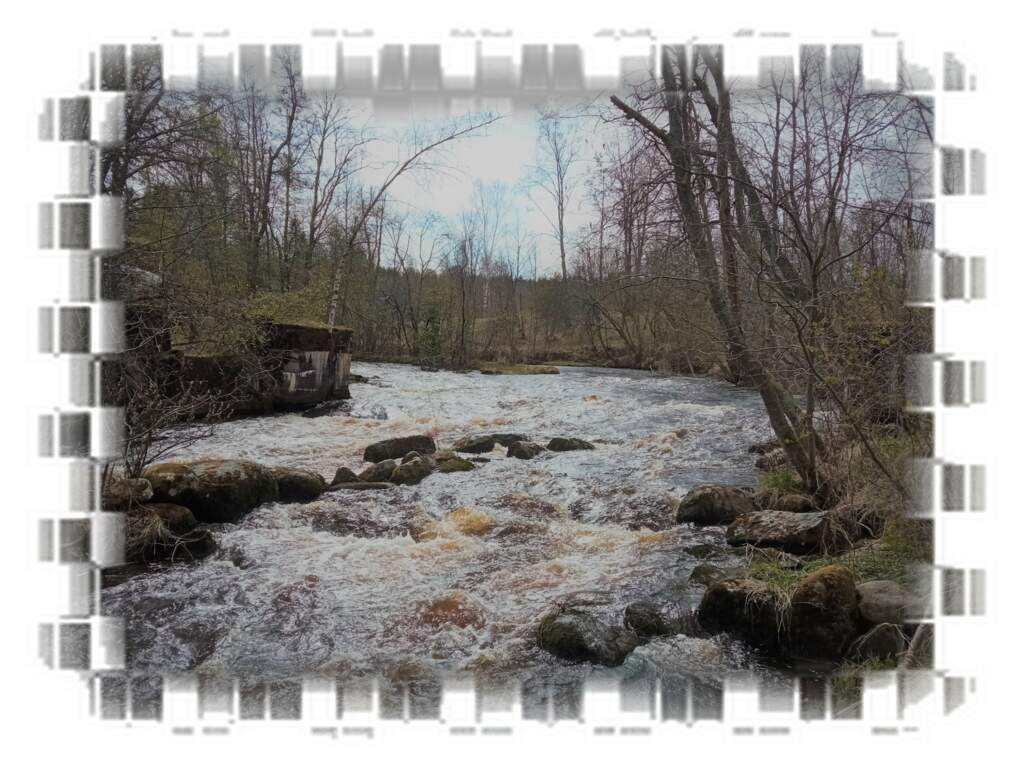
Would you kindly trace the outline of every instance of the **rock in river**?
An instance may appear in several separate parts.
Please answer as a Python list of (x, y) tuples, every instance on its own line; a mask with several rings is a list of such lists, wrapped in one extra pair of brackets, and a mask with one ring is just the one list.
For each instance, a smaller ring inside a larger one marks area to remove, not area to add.
[(761, 547), (772, 547), (795, 554), (806, 554), (818, 552), (829, 537), (831, 528), (831, 518), (828, 512), (818, 512), (798, 513), (774, 510), (752, 512), (737, 517), (727, 530), (726, 537), (729, 545), (738, 546), (750, 544)]
[(153, 486), (153, 501), (180, 504), (189, 508), (200, 523), (214, 523), (235, 522), (254, 508), (264, 503), (277, 500), (278, 494), (277, 481), (268, 469), (254, 462), (219, 459), (205, 459), (191, 462), (170, 462), (151, 465), (142, 474)]
[(358, 476), (360, 481), (372, 483), (388, 481), (395, 469), (399, 466), (398, 462), (392, 459), (387, 459), (374, 464), (361, 472)]
[(691, 523), (697, 525), (726, 525), (733, 522), (739, 516), (752, 512), (754, 508), (750, 494), (741, 489), (726, 485), (703, 484), (692, 488), (680, 502), (676, 515), (676, 522), (681, 523)]
[(359, 481), (358, 475), (352, 470), (346, 467), (339, 467), (336, 471), (334, 478), (331, 483), (332, 486), (342, 483), (350, 483)]
[(640, 637), (645, 638), (670, 634), (669, 625), (655, 604), (648, 601), (639, 601), (630, 604), (625, 608), (623, 622), (625, 627)]
[(468, 471), (475, 469), (476, 465), (472, 462), (461, 458), (455, 458), (446, 460), (437, 465), (437, 471), (445, 473)]
[(496, 443), (495, 438), (491, 435), (482, 435), (484, 436), (468, 437), (464, 438), (456, 442), (453, 447), (456, 452), (465, 453), (487, 453), (493, 450)]
[(587, 441), (577, 438), (569, 438), (557, 437), (550, 440), (547, 446), (548, 450), (561, 452), (581, 450), (592, 450), (596, 447)]
[(385, 440), (367, 446), (364, 451), (364, 461), (375, 463), (389, 459), (400, 459), (412, 450), (424, 454), (433, 454), (437, 449), (434, 441), (429, 435), (414, 435)]
[(798, 583), (791, 596), (791, 639), (793, 652), (803, 657), (839, 660), (852, 639), (857, 635), (857, 593), (853, 575), (847, 568), (837, 565), (828, 565), (812, 572)]
[(631, 632), (623, 628), (609, 625), (592, 616), (577, 609), (571, 608), (556, 610), (544, 616), (539, 625), (537, 639), (540, 648), (560, 658), (573, 661), (585, 661), (608, 666), (620, 666), (630, 652), (639, 645), (639, 639)]
[(278, 497), (280, 502), (309, 502), (315, 500), (327, 489), (327, 485), (323, 477), (317, 473), (284, 467), (272, 467), (269, 471), (278, 483)]
[(543, 447), (535, 443), (529, 442), (514, 442), (508, 447), (507, 456), (511, 458), (524, 459), (530, 459), (534, 458), (544, 451)]
[(396, 467), (389, 477), (390, 482), (400, 485), (416, 485), (432, 473), (432, 465), (425, 459), (421, 457), (402, 464)]

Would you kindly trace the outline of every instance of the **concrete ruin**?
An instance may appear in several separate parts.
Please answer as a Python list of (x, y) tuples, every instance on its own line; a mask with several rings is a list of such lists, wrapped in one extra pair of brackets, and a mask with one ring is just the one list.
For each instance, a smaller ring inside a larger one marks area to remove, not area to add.
[(332, 327), (277, 323), (268, 323), (266, 331), (268, 353), (281, 357), (282, 362), (276, 375), (277, 387), (272, 394), (274, 408), (287, 409), (318, 404), (326, 400), (349, 398), (348, 384), (351, 364), (351, 329), (339, 326)]

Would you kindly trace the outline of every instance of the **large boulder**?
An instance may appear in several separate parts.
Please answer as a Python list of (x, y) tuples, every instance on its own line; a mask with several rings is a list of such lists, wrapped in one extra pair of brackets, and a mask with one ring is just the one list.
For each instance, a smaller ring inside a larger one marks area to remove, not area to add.
[(856, 588), (860, 615), (866, 621), (872, 624), (902, 624), (915, 616), (915, 597), (894, 581), (884, 580), (874, 580), (858, 584)]
[(387, 459), (376, 463), (359, 473), (358, 477), (360, 481), (373, 483), (388, 481), (395, 469), (399, 466), (398, 462), (392, 459)]
[(422, 457), (397, 466), (391, 474), (389, 478), (390, 482), (399, 485), (416, 485), (432, 473), (432, 465)]
[(327, 488), (326, 482), (322, 476), (314, 472), (283, 467), (272, 467), (269, 471), (276, 481), (278, 486), (278, 499), (282, 502), (310, 502), (319, 497)]
[(760, 547), (771, 547), (795, 554), (807, 554), (819, 552), (830, 537), (832, 520), (828, 512), (797, 513), (775, 510), (764, 510), (751, 512), (737, 517), (726, 531), (727, 542), (734, 546), (752, 545)]
[(639, 639), (631, 632), (623, 628), (609, 625), (578, 609), (569, 608), (556, 610), (543, 617), (538, 628), (537, 639), (540, 648), (560, 658), (572, 661), (584, 661), (609, 666), (619, 666), (639, 643)]
[(557, 437), (551, 439), (547, 445), (548, 450), (560, 452), (582, 450), (592, 450), (596, 447), (587, 441), (577, 438), (571, 438)]
[(791, 596), (790, 633), (792, 649), (795, 654), (809, 658), (837, 660), (842, 658), (852, 639), (856, 637), (858, 612), (856, 587), (853, 575), (847, 568), (837, 565), (828, 565), (813, 571), (798, 583)]
[(507, 452), (507, 456), (511, 458), (524, 459), (528, 460), (534, 458), (544, 451), (543, 447), (535, 443), (530, 442), (518, 441), (509, 445)]
[(119, 478), (113, 480), (104, 487), (102, 495), (102, 506), (103, 510), (122, 511), (127, 510), (133, 507), (150, 501), (153, 497), (153, 489), (151, 483), (144, 478)]
[(785, 646), (786, 613), (784, 597), (761, 581), (745, 578), (734, 578), (715, 582), (705, 591), (697, 610), (697, 618), (701, 627), (711, 634), (726, 632), (737, 635), (753, 646), (770, 651), (777, 651)]
[(655, 604), (648, 601), (637, 601), (626, 606), (623, 620), (624, 626), (642, 638), (646, 638), (670, 634), (670, 626)]
[(189, 508), (200, 523), (226, 523), (235, 522), (260, 504), (278, 500), (277, 481), (268, 469), (254, 462), (222, 459), (204, 459), (190, 462), (169, 462), (148, 466), (143, 474), (153, 487), (153, 501), (180, 504)]
[(493, 450), (496, 444), (494, 437), (490, 435), (482, 435), (484, 436), (468, 437), (464, 438), (456, 442), (453, 447), (456, 452), (465, 453), (487, 453)]
[(691, 523), (697, 525), (726, 525), (733, 522), (737, 517), (753, 511), (754, 507), (749, 493), (741, 489), (726, 485), (703, 484), (692, 488), (681, 501), (676, 513), (676, 522), (681, 523)]
[(400, 459), (412, 450), (422, 454), (433, 454), (437, 449), (434, 441), (429, 435), (414, 435), (385, 440), (367, 446), (364, 451), (364, 461), (376, 463), (389, 459)]

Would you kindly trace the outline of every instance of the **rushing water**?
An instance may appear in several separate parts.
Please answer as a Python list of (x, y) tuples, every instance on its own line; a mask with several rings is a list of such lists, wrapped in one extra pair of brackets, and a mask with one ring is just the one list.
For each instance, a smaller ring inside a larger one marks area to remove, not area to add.
[[(581, 437), (594, 443), (597, 450), (546, 454), (529, 461), (506, 458), (500, 445), (475, 471), (432, 475), (416, 486), (368, 492), (332, 491), (310, 504), (264, 504), (237, 524), (212, 526), (219, 551), (197, 564), (158, 565), (103, 591), (105, 613), (126, 617), (128, 664), (132, 670), (158, 672), (185, 670), (276, 679), (317, 671), (339, 675), (472, 672), (489, 675), (557, 675), (575, 667), (536, 648), (534, 635), (539, 618), (555, 604), (581, 602), (601, 617), (618, 624), (628, 602), (653, 597), (670, 611), (689, 611), (702, 590), (686, 580), (702, 559), (727, 568), (740, 557), (725, 547), (723, 529), (674, 525), (674, 504), (690, 487), (703, 482), (753, 484), (756, 476), (747, 445), (768, 437), (768, 426), (757, 394), (709, 379), (590, 368), (562, 368), (560, 375), (504, 376), (421, 371), (411, 366), (361, 364), (355, 369), (370, 382), (353, 385), (350, 411), (311, 419), (292, 413), (229, 422), (181, 455), (237, 458), (318, 471), (329, 481), (340, 465), (360, 471), (364, 446), (389, 437), (429, 432), (443, 449), (465, 434), (519, 431), (542, 443), (555, 436)], [(714, 674), (758, 665), (737, 643), (679, 636), (643, 646), (625, 666)], [(438, 520), (434, 538), (417, 542), (408, 534), (408, 522), (425, 517)], [(460, 506), (473, 511), (449, 517)]]

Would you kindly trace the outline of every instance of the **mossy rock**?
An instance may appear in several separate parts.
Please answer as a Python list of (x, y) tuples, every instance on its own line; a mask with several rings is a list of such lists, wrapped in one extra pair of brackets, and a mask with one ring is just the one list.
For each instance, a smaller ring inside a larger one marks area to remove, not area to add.
[(374, 464), (357, 475), (360, 481), (371, 483), (388, 481), (395, 470), (399, 465), (397, 461), (392, 459), (388, 459)]
[(432, 473), (432, 467), (424, 459), (420, 458), (397, 466), (393, 471), (388, 479), (393, 483), (397, 485), (416, 485)]
[(222, 459), (203, 459), (189, 462), (170, 462), (151, 465), (142, 474), (150, 482), (154, 490), (153, 501), (180, 504), (189, 508), (200, 523), (234, 523), (260, 504), (278, 500), (278, 483), (268, 469), (254, 462)]
[(447, 460), (437, 465), (437, 471), (444, 473), (470, 471), (475, 469), (476, 465), (471, 461), (459, 458)]
[(358, 475), (352, 470), (346, 467), (339, 467), (336, 471), (335, 475), (331, 483), (332, 486), (342, 483), (350, 483), (359, 481)]
[(544, 448), (536, 443), (519, 441), (512, 443), (507, 450), (507, 457), (528, 460), (534, 458), (543, 452)]
[(850, 641), (857, 635), (858, 601), (855, 580), (850, 570), (842, 566), (833, 564), (815, 570), (798, 583), (791, 596), (791, 643), (794, 654), (809, 658), (840, 660)]
[(411, 451), (415, 451), (421, 454), (432, 454), (436, 452), (436, 445), (433, 439), (427, 435), (414, 435), (390, 439), (371, 444), (364, 449), (364, 461), (377, 463), (389, 459), (400, 459)]

